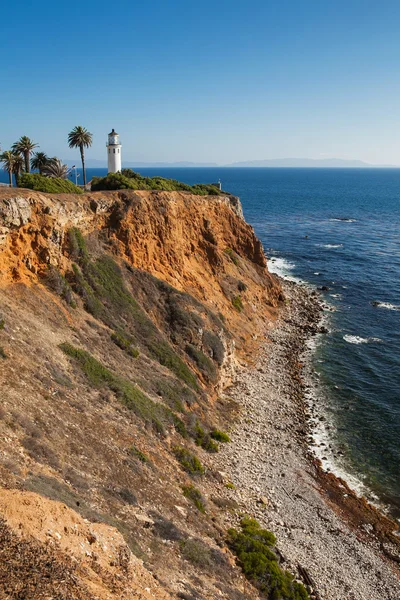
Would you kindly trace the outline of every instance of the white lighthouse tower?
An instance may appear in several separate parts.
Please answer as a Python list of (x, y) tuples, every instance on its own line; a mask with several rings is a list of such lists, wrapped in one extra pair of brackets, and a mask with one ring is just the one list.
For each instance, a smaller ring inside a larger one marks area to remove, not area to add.
[(108, 134), (108, 141), (106, 145), (108, 153), (108, 173), (115, 173), (121, 171), (121, 145), (119, 139), (119, 134), (116, 133), (114, 129), (112, 129), (111, 133)]

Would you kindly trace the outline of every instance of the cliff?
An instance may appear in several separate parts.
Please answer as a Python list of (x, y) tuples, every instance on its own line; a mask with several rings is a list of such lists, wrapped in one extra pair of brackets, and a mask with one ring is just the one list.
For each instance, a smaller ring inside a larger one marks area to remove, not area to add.
[(1, 189), (0, 196), (0, 383), (2, 394), (0, 417), (0, 533), (3, 555), (8, 557), (8, 569), (3, 566), (0, 579), (6, 593), (21, 593), (18, 597), (89, 598), (256, 598), (258, 593), (245, 581), (227, 548), (222, 513), (231, 508), (222, 475), (209, 468), (210, 456), (216, 452), (238, 409), (222, 390), (228, 386), (236, 361), (250, 360), (268, 325), (275, 317), (283, 296), (277, 280), (268, 273), (262, 247), (250, 226), (243, 219), (239, 201), (232, 197), (201, 197), (175, 192), (99, 192), (78, 196), (60, 195), (55, 197), (26, 190)]

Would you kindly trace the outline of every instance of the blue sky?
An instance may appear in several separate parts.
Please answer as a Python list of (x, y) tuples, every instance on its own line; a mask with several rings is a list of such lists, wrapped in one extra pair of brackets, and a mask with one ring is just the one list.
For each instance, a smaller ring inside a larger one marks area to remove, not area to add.
[(370, 162), (400, 164), (400, 1), (255, 0), (151, 1), (96, 2), (89, 0), (56, 3), (44, 0), (38, 4), (22, 0), (2, 6), (0, 33), (2, 68), (0, 103), (0, 143), (4, 150), (21, 135), (30, 135), (50, 156), (74, 157), (66, 145), (67, 132), (75, 125), (85, 125), (94, 135), (94, 144), (87, 156), (104, 159), (106, 135), (113, 126), (122, 136), (124, 160), (141, 161), (196, 161), (226, 163), (235, 161), (285, 157), (354, 158)]

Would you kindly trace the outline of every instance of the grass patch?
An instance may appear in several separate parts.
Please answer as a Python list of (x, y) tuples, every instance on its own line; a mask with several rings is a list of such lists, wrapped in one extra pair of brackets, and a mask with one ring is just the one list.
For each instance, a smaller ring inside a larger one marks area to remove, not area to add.
[(5, 325), (5, 319), (0, 319), (0, 331), (4, 329)]
[(204, 498), (199, 490), (192, 485), (182, 487), (183, 495), (191, 501), (196, 507), (200, 512), (205, 513), (206, 511)]
[(195, 390), (199, 389), (195, 375), (192, 372), (183, 360), (176, 354), (168, 343), (162, 340), (156, 340), (148, 346), (151, 353), (158, 361), (161, 365), (165, 366), (172, 371), (175, 375), (186, 383)]
[(115, 331), (111, 336), (112, 341), (120, 348), (128, 354), (133, 358), (137, 358), (140, 353), (137, 348), (133, 346), (133, 341), (122, 334)]
[(236, 295), (232, 300), (232, 304), (234, 307), (238, 312), (242, 312), (243, 308), (243, 305), (242, 300), (240, 295)]
[(310, 600), (304, 585), (296, 582), (292, 574), (281, 569), (278, 563), (277, 557), (273, 550), (276, 543), (276, 539), (273, 533), (260, 527), (259, 523), (254, 519), (246, 517), (241, 522), (241, 531), (232, 528), (228, 532), (228, 545), (237, 556), (242, 569), (246, 577), (264, 594), (271, 600)]
[(172, 450), (176, 458), (181, 465), (184, 470), (191, 475), (203, 475), (205, 471), (200, 461), (196, 456), (186, 449), (182, 447), (175, 446)]
[(164, 433), (164, 424), (173, 424), (180, 433), (186, 431), (183, 422), (168, 408), (161, 404), (157, 404), (148, 397), (131, 382), (114, 373), (104, 366), (87, 352), (77, 348), (68, 343), (64, 343), (60, 345), (61, 350), (68, 356), (76, 360), (91, 384), (99, 387), (104, 385), (114, 392), (124, 405), (145, 421), (152, 424), (157, 432)]
[(230, 481), (225, 483), (225, 488), (233, 490), (236, 489), (235, 485), (231, 482)]
[(231, 440), (228, 434), (224, 432), (217, 429), (215, 429), (210, 432), (210, 437), (213, 439), (222, 443), (227, 443), (231, 441)]
[(140, 461), (141, 462), (145, 464), (150, 462), (150, 460), (147, 455), (140, 450), (134, 445), (132, 445), (129, 450), (130, 454)]

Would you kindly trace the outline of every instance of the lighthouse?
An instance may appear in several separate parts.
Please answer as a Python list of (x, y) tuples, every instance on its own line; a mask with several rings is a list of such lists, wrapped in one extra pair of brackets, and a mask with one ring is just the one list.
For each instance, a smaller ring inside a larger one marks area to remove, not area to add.
[(114, 127), (108, 135), (108, 141), (106, 145), (108, 154), (108, 173), (115, 173), (121, 171), (121, 145), (119, 139), (119, 134), (115, 132)]

